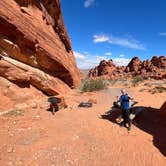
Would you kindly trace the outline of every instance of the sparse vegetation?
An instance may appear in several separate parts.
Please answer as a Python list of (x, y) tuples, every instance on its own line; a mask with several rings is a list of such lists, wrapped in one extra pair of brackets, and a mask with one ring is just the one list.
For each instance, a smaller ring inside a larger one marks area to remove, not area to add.
[(133, 77), (132, 82), (133, 85), (135, 86), (144, 81), (144, 78), (142, 76), (138, 75), (138, 76)]
[(91, 79), (86, 79), (88, 80), (84, 80), (82, 85), (81, 90), (83, 92), (87, 92), (98, 91), (106, 88), (107, 86), (107, 82), (105, 80), (99, 79), (95, 80)]
[(143, 88), (139, 90), (139, 92), (143, 92), (147, 89)]
[(113, 85), (118, 81), (115, 79), (110, 79), (108, 80), (111, 85)]
[(158, 86), (154, 87), (154, 88), (149, 90), (149, 92), (151, 92), (153, 94), (157, 93), (161, 93), (166, 92), (166, 88), (162, 86)]
[(11, 116), (16, 116), (23, 115), (24, 111), (25, 110), (16, 109), (11, 111), (10, 111), (4, 115)]

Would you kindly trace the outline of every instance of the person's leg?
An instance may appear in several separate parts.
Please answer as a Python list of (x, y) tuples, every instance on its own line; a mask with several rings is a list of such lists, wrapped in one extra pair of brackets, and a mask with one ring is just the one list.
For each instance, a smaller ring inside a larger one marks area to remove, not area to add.
[(126, 117), (126, 110), (123, 109), (122, 111), (123, 121), (125, 128), (126, 126), (126, 122), (127, 124)]
[(126, 110), (126, 120), (128, 124), (128, 130), (132, 129), (131, 128), (131, 123), (130, 114), (130, 110)]

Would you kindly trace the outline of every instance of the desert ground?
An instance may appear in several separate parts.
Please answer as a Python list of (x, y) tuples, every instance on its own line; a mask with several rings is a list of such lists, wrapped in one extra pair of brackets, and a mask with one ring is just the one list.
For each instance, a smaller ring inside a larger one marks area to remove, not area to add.
[[(165, 81), (146, 81), (135, 87), (129, 85), (127, 86), (120, 82), (110, 86), (106, 89), (101, 91), (95, 92), (80, 93), (79, 89), (71, 91), (71, 94), (64, 96), (68, 106), (66, 109), (60, 110), (53, 115), (47, 109), (49, 105), (45, 96), (41, 94), (35, 94), (39, 97), (32, 96), (32, 100), (27, 100), (29, 91), (17, 92), (22, 98), (23, 102), (16, 106), (15, 104), (20, 98), (9, 97), (12, 93), (9, 88), (5, 91), (1, 87), (1, 97), (0, 136), (0, 165), (7, 166), (31, 165), (36, 166), (40, 165), (57, 166), (67, 166), (71, 165), (76, 166), (116, 166), (120, 165), (125, 166), (145, 166), (149, 165), (154, 166), (162, 166), (166, 165), (166, 136), (165, 129), (166, 125), (165, 121), (160, 114), (159, 109), (165, 100), (166, 96), (166, 92), (153, 94), (147, 91), (155, 85), (165, 85)], [(126, 128), (122, 127), (115, 121), (117, 114), (118, 113), (106, 114), (111, 108), (113, 102), (120, 93), (121, 88), (126, 88), (129, 94), (133, 96), (138, 102), (137, 106), (144, 106), (145, 110), (133, 121), (132, 129), (129, 133)], [(96, 99), (98, 103), (89, 108), (79, 108), (78, 104), (89, 100), (90, 99)], [(11, 108), (16, 108), (12, 110)]]

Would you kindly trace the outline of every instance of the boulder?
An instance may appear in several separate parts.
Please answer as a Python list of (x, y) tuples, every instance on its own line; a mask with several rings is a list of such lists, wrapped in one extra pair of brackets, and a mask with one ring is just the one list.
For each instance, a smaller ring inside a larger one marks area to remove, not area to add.
[[(61, 9), (59, 0), (17, 0), (12, 0), (8, 1), (4, 0), (0, 0), (0, 53), (1, 55), (9, 57), (29, 66), (38, 69), (44, 73), (51, 78), (51, 85), (49, 82), (48, 86), (64, 87), (62, 89), (69, 89), (68, 86), (72, 88), (78, 86), (80, 82), (79, 73), (75, 60), (71, 46), (70, 40), (68, 35), (63, 21)], [(8, 71), (8, 75), (6, 74), (1, 74), (1, 76), (6, 78), (16, 83), (19, 82), (23, 82), (28, 84), (31, 83), (35, 86), (40, 90), (45, 88), (48, 90), (43, 90), (48, 92), (49, 87), (43, 87), (45, 82), (42, 83), (44, 77), (31, 77), (29, 73), (21, 70), (21, 73), (15, 73), (20, 71), (20, 69), (16, 67), (5, 64), (11, 66), (8, 68), (15, 69)], [(58, 93), (59, 95), (60, 91), (58, 88), (54, 88), (53, 94)], [(4, 61), (0, 65), (1, 70), (4, 70)], [(58, 90), (56, 93), (56, 89)]]

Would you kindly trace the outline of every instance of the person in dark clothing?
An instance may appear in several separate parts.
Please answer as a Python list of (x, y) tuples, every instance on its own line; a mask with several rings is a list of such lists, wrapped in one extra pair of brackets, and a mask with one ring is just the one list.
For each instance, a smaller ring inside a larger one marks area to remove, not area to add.
[[(122, 112), (122, 117), (124, 121), (123, 120), (124, 126), (128, 128), (128, 130), (131, 130), (131, 120), (129, 114), (130, 116), (130, 100), (133, 100), (133, 98), (132, 98), (128, 95), (124, 89), (121, 90), (122, 95), (120, 96), (119, 100), (121, 104)], [(127, 125), (128, 123), (128, 127)]]

